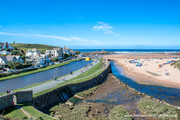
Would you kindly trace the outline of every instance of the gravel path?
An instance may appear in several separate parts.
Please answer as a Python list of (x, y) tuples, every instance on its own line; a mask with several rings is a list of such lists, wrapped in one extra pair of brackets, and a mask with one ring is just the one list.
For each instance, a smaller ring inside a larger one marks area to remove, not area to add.
[(98, 63), (99, 61), (95, 62), (92, 62), (92, 66), (88, 66), (87, 68), (83, 68), (72, 73), (74, 74), (70, 75), (72, 74), (69, 74), (64, 77), (59, 78), (59, 79), (48, 82), (35, 86), (22, 90), (24, 91), (29, 90), (33, 90), (33, 94), (36, 93), (46, 90), (52, 88), (56, 87), (56, 85), (65, 81), (73, 78), (81, 74), (83, 70), (83, 72), (84, 72), (90, 69)]

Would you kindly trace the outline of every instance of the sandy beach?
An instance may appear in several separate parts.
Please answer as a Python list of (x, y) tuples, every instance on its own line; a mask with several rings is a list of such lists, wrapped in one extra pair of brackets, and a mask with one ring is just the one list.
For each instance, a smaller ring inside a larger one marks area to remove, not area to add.
[(104, 57), (107, 59), (111, 59), (115, 61), (120, 66), (124, 68), (124, 74), (127, 76), (140, 83), (147, 84), (153, 84), (165, 86), (169, 87), (180, 88), (180, 70), (171, 66), (171, 63), (175, 61), (180, 60), (180, 55), (167, 54), (155, 53), (127, 53), (129, 54), (112, 55), (108, 55)]

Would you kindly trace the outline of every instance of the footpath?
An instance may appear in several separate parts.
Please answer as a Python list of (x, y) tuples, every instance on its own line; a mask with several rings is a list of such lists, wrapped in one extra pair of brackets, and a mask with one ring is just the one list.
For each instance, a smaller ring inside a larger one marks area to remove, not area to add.
[(70, 74), (67, 75), (58, 79), (44, 83), (43, 83), (39, 85), (28, 88), (23, 90), (24, 91), (28, 90), (32, 90), (34, 95), (34, 93), (37, 93), (42, 92), (42, 91), (56, 87), (57, 84), (64, 82), (73, 78), (77, 76), (90, 69), (98, 63), (100, 61), (95, 61), (97, 62), (92, 62), (92, 65), (90, 66), (87, 67), (89, 68), (83, 68), (74, 72), (72, 72), (72, 75)]

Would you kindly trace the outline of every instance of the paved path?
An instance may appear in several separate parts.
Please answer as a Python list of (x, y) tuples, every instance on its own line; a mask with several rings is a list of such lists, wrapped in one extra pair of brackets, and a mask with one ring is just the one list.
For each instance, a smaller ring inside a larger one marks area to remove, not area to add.
[(48, 82), (35, 86), (34, 86), (30, 88), (25, 89), (22, 91), (29, 90), (33, 90), (33, 94), (36, 93), (46, 90), (52, 88), (56, 87), (56, 85), (63, 82), (67, 80), (69, 80), (81, 74), (83, 72), (80, 70), (84, 70), (82, 71), (84, 72), (90, 69), (98, 63), (99, 61), (95, 62), (92, 62), (92, 66), (88, 66), (87, 68), (83, 68), (74, 72), (73, 72), (72, 76), (71, 74), (66, 75), (68, 76), (62, 77), (60, 78), (55, 81), (55, 80)]

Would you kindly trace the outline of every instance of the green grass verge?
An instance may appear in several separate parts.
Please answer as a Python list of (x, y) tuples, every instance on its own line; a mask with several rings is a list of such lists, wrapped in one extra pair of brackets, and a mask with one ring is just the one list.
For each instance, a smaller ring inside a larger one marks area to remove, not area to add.
[(13, 106), (5, 110), (4, 116), (2, 116), (6, 119), (11, 119), (9, 120), (13, 119), (11, 120), (15, 119), (19, 119), (20, 120), (24, 118), (27, 118), (26, 114), (25, 116), (24, 114), (21, 110), (16, 108)]
[[(31, 105), (30, 103), (26, 102), (27, 103), (19, 104), (24, 110), (25, 111), (32, 117), (30, 118), (35, 118), (35, 120), (56, 120), (50, 116), (47, 115), (37, 110), (32, 106)], [(13, 106), (7, 109), (6, 110), (3, 117), (6, 119), (11, 120), (17, 120), (28, 119), (28, 116), (25, 115), (21, 110), (22, 109), (18, 109)]]
[(42, 120), (40, 119), (47, 120), (55, 120), (55, 119), (37, 110), (32, 106), (31, 105), (31, 104), (27, 102), (28, 103), (25, 103), (21, 105), (24, 110), (33, 118), (36, 118), (38, 120)]
[[(161, 103), (153, 99), (152, 99), (145, 97), (143, 98), (138, 102), (138, 106), (141, 112), (153, 117), (153, 118), (167, 120), (178, 119), (178, 115), (180, 115), (180, 110), (179, 110), (176, 108), (172, 106), (167, 105), (163, 103)], [(179, 118), (180, 120), (180, 117)]]
[(101, 85), (98, 85), (94, 87), (89, 89), (82, 92), (77, 93), (78, 96), (83, 97), (84, 97), (84, 98), (89, 96), (93, 94), (99, 87)]
[(127, 110), (126, 110), (124, 106), (118, 105), (120, 106), (117, 106), (110, 111), (109, 116), (111, 120), (132, 120), (132, 119), (129, 114)]
[[(48, 89), (49, 90), (45, 90), (41, 92), (33, 94), (33, 97), (35, 97), (45, 93), (53, 90), (65, 85), (76, 83), (82, 82), (90, 79), (95, 77), (103, 72), (105, 68), (102, 68), (103, 64), (101, 59), (99, 63), (98, 63), (93, 67), (89, 70), (76, 77), (66, 81), (57, 85), (56, 87)], [(96, 72), (96, 74), (90, 75), (95, 72)], [(97, 72), (95, 71), (100, 70)], [(89, 75), (89, 77), (86, 76)], [(82, 77), (79, 77), (80, 76)], [(79, 79), (80, 78), (82, 79)]]
[(36, 70), (31, 71), (23, 73), (15, 74), (9, 76), (3, 77), (0, 78), (0, 81), (14, 78), (23, 76), (31, 74), (40, 72), (51, 69), (65, 65), (78, 60), (75, 60), (77, 59), (66, 62), (55, 65), (53, 65), (43, 68)]

